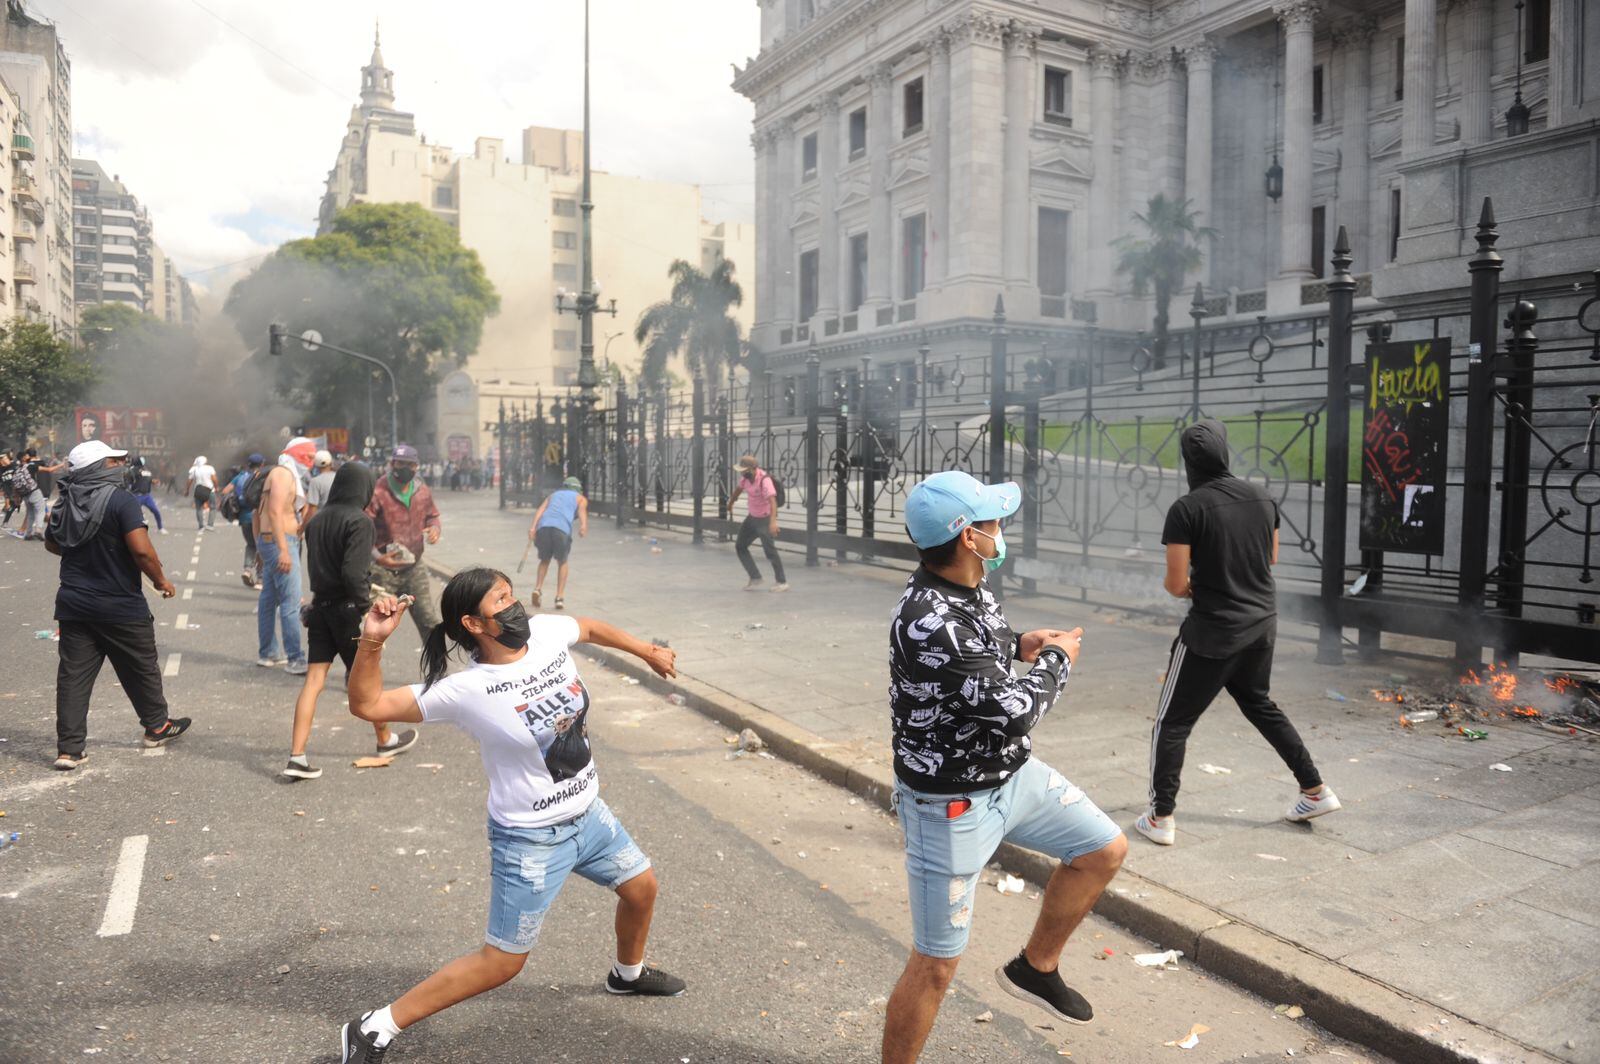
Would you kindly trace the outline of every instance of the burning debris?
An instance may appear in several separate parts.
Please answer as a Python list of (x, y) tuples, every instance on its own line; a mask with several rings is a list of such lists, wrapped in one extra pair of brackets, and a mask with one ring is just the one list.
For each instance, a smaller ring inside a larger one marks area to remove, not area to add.
[(1490, 664), (1486, 670), (1469, 669), (1457, 682), (1453, 690), (1436, 693), (1409, 686), (1371, 690), (1374, 700), (1402, 707), (1397, 719), (1404, 728), (1434, 720), (1449, 725), (1469, 741), (1487, 737), (1485, 732), (1467, 725), (1519, 719), (1558, 733), (1600, 735), (1600, 683), (1564, 674), (1552, 677), (1525, 676), (1502, 664)]

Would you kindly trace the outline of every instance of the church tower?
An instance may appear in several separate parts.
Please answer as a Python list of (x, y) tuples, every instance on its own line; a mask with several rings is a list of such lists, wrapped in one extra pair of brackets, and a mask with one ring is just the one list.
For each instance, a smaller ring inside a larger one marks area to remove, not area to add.
[(374, 110), (393, 110), (395, 103), (393, 84), (393, 73), (385, 66), (381, 50), (381, 40), (379, 30), (375, 24), (374, 48), (369, 64), (362, 69), (361, 110), (369, 114)]

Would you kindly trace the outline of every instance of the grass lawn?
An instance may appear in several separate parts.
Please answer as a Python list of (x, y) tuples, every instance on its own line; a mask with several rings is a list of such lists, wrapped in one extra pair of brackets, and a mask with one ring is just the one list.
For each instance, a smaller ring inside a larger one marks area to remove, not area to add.
[[(1235, 453), (1235, 472), (1243, 473), (1240, 460), (1257, 462), (1270, 476), (1285, 475), (1271, 460), (1271, 455), (1280, 455), (1290, 481), (1322, 480), (1324, 468), (1327, 426), (1320, 419), (1314, 430), (1305, 424), (1303, 412), (1281, 411), (1262, 416), (1259, 441), (1264, 453), (1257, 455), (1254, 449), (1257, 441), (1257, 424), (1253, 415), (1227, 416), (1219, 419), (1227, 426), (1230, 445)], [(1091, 458), (1114, 462), (1122, 451), (1131, 459), (1136, 442), (1146, 451), (1153, 451), (1158, 465), (1175, 470), (1180, 466), (1178, 434), (1169, 418), (1146, 420), (1142, 426), (1133, 421), (1111, 422), (1100, 425), (1048, 424), (1041, 427), (1042, 446), (1048, 450), (1059, 450), (1064, 457), (1083, 453), (1087, 433)], [(1348, 474), (1352, 483), (1360, 483), (1363, 420), (1361, 408), (1353, 405), (1350, 414), (1350, 447)]]

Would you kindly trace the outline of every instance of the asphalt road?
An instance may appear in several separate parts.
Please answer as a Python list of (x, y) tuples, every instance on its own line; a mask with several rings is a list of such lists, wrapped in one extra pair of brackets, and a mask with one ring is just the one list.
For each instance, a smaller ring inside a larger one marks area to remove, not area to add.
[[(52, 772), (55, 645), (33, 635), (50, 624), (55, 565), (36, 545), (0, 539), (0, 829), (23, 834), (15, 849), (0, 853), (0, 1060), (326, 1061), (335, 1059), (339, 1022), (390, 1000), (445, 961), (480, 944), (487, 905), (484, 778), (473, 744), (453, 728), (425, 727), (422, 743), (387, 768), (355, 770), (351, 760), (373, 752), (370, 727), (347, 715), (339, 682), (324, 694), (310, 752), (324, 778), (295, 784), (281, 778), (297, 678), (255, 666), (254, 596), (238, 582), (238, 532), (230, 527), (199, 539), (188, 528), (156, 539), (181, 597), (153, 603), (173, 713), (196, 718), (191, 734), (155, 756), (140, 749), (136, 719), (107, 668), (91, 709), (89, 762), (73, 775)], [(754, 755), (732, 758), (722, 729), (594, 664), (584, 670), (597, 706), (591, 718), (605, 797), (655, 863), (663, 885), (647, 959), (689, 980), (689, 993), (676, 1000), (614, 999), (600, 985), (612, 956), (610, 896), (575, 878), (557, 902), (527, 968), (515, 982), (413, 1027), (390, 1051), (394, 1061), (838, 1062), (875, 1060), (885, 999), (907, 955), (909, 929), (898, 827), (887, 816), (789, 764)], [(1068, 947), (1063, 973), (1096, 1004), (1096, 1024), (1067, 1031), (998, 991), (991, 972), (1021, 945), (1037, 907), (1036, 892), (1006, 897), (984, 887), (972, 946), (928, 1046), (925, 1061), (1148, 1061), (1171, 1055), (1195, 1061), (1380, 1060), (1260, 1000), (1184, 964), (1172, 972), (1137, 967), (1131, 955), (1157, 948), (1091, 916)], [(386, 656), (390, 681), (412, 680), (417, 637), (406, 628)], [(1197, 1024), (1210, 1028), (1189, 1053), (1164, 1047)]]

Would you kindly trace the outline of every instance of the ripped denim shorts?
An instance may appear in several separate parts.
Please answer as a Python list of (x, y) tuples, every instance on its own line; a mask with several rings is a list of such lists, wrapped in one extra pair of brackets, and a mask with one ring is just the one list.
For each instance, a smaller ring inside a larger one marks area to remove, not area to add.
[(488, 831), (491, 853), (491, 895), (486, 944), (509, 953), (528, 953), (535, 944), (545, 916), (569, 874), (573, 872), (610, 890), (648, 870), (652, 866), (604, 801), (598, 798), (580, 815), (564, 823), (538, 828), (510, 828), (489, 819)]
[[(933, 794), (914, 790), (896, 780), (896, 805), (904, 834), (914, 946), (924, 957), (947, 958), (960, 956), (966, 948), (977, 898), (980, 873), (1004, 841), (1067, 862), (1109, 846), (1122, 832), (1080, 789), (1035, 757), (1031, 759), (999, 787), (962, 794)], [(948, 816), (950, 801), (969, 800), (971, 806), (954, 818)]]

